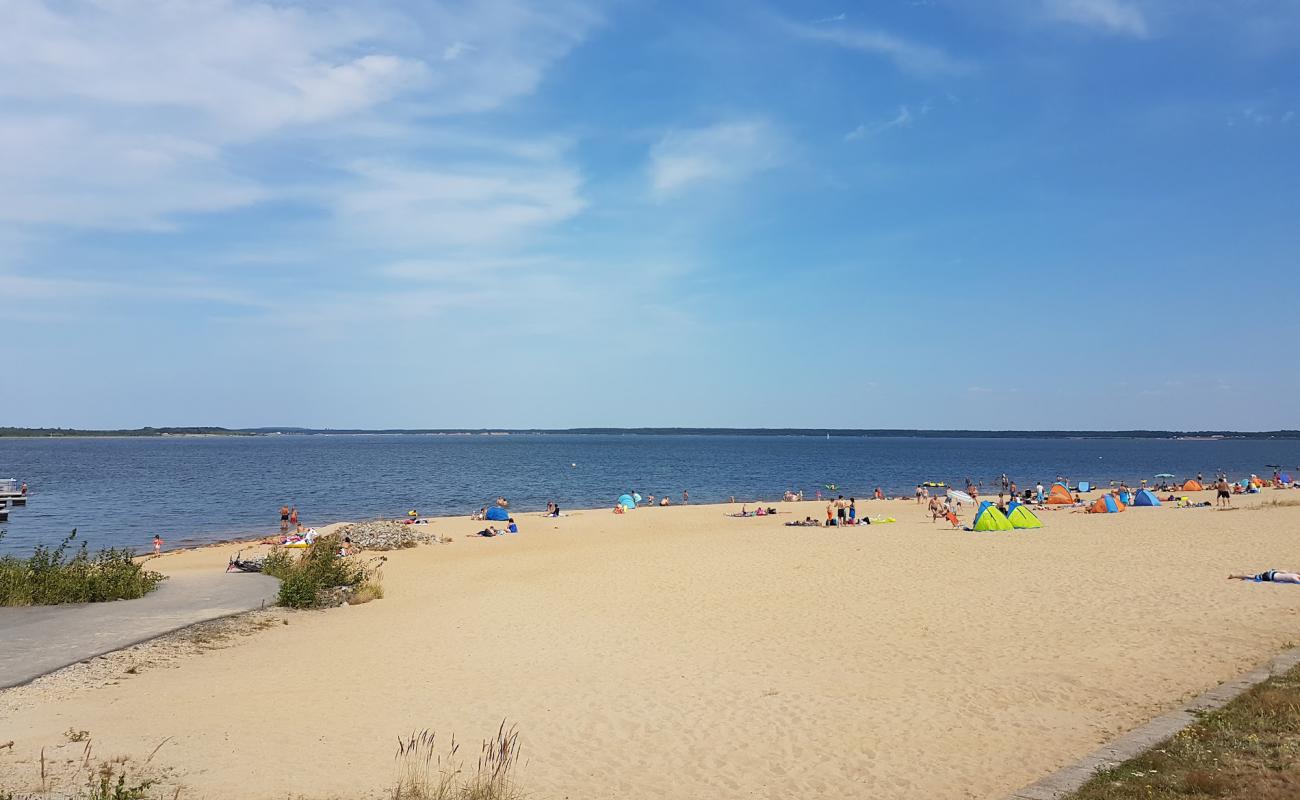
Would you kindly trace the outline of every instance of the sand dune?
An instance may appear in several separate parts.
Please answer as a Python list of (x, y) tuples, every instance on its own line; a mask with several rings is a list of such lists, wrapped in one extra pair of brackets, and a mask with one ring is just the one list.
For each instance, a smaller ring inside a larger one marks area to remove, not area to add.
[[(1300, 566), (1294, 543), (1300, 507), (1235, 510), (1134, 509), (1115, 516), (1046, 512), (1044, 530), (1009, 534), (963, 534), (930, 523), (919, 505), (891, 500), (863, 505), (869, 513), (897, 516), (897, 524), (845, 529), (785, 528), (795, 514), (736, 520), (721, 505), (642, 509), (623, 516), (591, 510), (553, 521), (523, 514), (521, 535), (485, 540), (465, 536), (482, 525), (461, 519), (433, 523), (456, 541), (392, 554), (386, 570), (387, 598), (363, 606), (300, 614), (227, 647), (79, 691), (55, 677), (0, 695), (0, 741), (15, 739), (13, 752), (0, 751), (0, 785), (30, 785), (39, 751), (72, 758), (82, 751), (62, 735), (68, 728), (91, 731), (100, 753), (146, 754), (165, 737), (173, 737), (155, 759), (192, 798), (362, 797), (391, 783), (395, 738), (425, 726), (476, 743), (507, 717), (520, 726), (527, 765), (521, 775), (534, 796), (549, 798), (774, 797), (995, 798), (1056, 768), (1176, 703), (1273, 655), (1286, 642), (1300, 639), (1300, 587), (1228, 582), (1228, 571)], [(222, 568), (231, 546), (174, 554), (159, 561), (171, 573)], [(778, 507), (818, 518), (822, 506), (811, 502)]]

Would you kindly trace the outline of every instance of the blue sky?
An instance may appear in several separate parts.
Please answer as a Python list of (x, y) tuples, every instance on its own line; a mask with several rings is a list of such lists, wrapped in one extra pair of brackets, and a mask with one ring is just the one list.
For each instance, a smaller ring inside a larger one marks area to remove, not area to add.
[(0, 371), (0, 424), (105, 427), (182, 424), (396, 427), (646, 425), (977, 428), (1296, 428), (1300, 209), (1300, 4), (1286, 0), (877, 0), (873, 2), (311, 2), (10, 2), (0, 43), (0, 339), (22, 355)]

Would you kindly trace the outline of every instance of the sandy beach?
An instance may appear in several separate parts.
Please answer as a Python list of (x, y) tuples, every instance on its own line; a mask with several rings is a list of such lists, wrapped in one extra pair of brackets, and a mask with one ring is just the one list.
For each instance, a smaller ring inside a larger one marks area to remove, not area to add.
[[(52, 764), (81, 759), (83, 748), (64, 732), (88, 730), (101, 759), (120, 754), (141, 760), (166, 739), (150, 765), (188, 798), (378, 797), (393, 781), (396, 738), (424, 727), (469, 743), (469, 761), (504, 718), (519, 726), (526, 761), (519, 778), (537, 798), (786, 797), (999, 798), (1300, 639), (1300, 587), (1225, 581), (1228, 572), (1300, 567), (1294, 544), (1300, 506), (1260, 506), (1272, 500), (1300, 500), (1300, 492), (1270, 491), (1235, 500), (1236, 510), (1139, 508), (1108, 516), (1045, 511), (1041, 531), (972, 534), (931, 523), (922, 506), (902, 501), (865, 502), (863, 512), (898, 522), (851, 529), (789, 528), (783, 522), (824, 514), (823, 503), (780, 503), (778, 517), (733, 519), (737, 506), (647, 507), (622, 516), (594, 509), (556, 519), (520, 514), (521, 535), (487, 539), (469, 536), (484, 525), (461, 517), (431, 523), (454, 542), (388, 553), (382, 601), (318, 612), (298, 612), (220, 647), (103, 680), (77, 682), (75, 668), (0, 695), (0, 762), (0, 787), (25, 790), (37, 784), (41, 749)], [(235, 545), (221, 545), (166, 555), (150, 563), (170, 575), (222, 570)]]

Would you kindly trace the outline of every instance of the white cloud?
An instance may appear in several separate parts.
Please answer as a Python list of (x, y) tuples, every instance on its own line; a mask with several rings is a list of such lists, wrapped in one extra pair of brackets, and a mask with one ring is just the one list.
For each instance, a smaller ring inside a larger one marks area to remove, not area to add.
[(652, 193), (660, 197), (677, 193), (694, 184), (738, 180), (778, 165), (784, 161), (784, 141), (771, 124), (763, 120), (744, 120), (720, 123), (703, 128), (670, 132), (659, 140), (651, 149), (649, 170)]
[(455, 41), (444, 49), (442, 56), (442, 61), (455, 61), (463, 55), (476, 49), (473, 45), (460, 41)]
[[(914, 117), (908, 106), (902, 106), (895, 115), (889, 120), (871, 125), (860, 125), (844, 136), (845, 141), (856, 141), (883, 132), (892, 128), (911, 127)], [(922, 107), (921, 114), (927, 114), (930, 109), (928, 103)]]
[(359, 162), (350, 169), (356, 180), (333, 196), (334, 209), (342, 223), (390, 245), (431, 244), (506, 244), (520, 235), (571, 217), (582, 210), (585, 204), (580, 196), (581, 178), (575, 169), (550, 164), (468, 167), (422, 168), (415, 164), (392, 162)]
[(1052, 19), (1116, 34), (1144, 38), (1148, 32), (1147, 20), (1141, 8), (1128, 0), (1044, 0), (1045, 11)]
[(892, 33), (870, 28), (853, 28), (844, 26), (811, 25), (787, 22), (783, 25), (795, 35), (808, 40), (832, 44), (843, 48), (886, 58), (903, 71), (922, 76), (960, 75), (971, 71), (970, 65), (949, 55), (940, 48), (912, 41)]
[[(419, 146), (434, 120), (489, 110), (535, 89), (547, 67), (579, 42), (599, 19), (582, 1), (561, 0), (543, 11), (522, 0), (487, 0), (477, 3), (427, 2), (400, 9), (384, 2), (359, 6), (339, 0), (301, 5), (245, 0), (125, 0), (121, 2), (9, 0), (0, 39), (0, 223), (120, 228), (168, 228), (178, 215), (228, 210), (276, 197), (303, 195), (276, 170), (280, 160), (324, 172), (336, 168), (324, 142), (347, 140), (335, 150), (356, 154)], [(289, 159), (267, 158), (267, 148), (289, 148)]]

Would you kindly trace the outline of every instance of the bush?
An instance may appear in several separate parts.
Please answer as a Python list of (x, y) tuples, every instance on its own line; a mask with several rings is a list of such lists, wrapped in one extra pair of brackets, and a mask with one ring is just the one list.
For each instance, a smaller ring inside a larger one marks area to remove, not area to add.
[(154, 590), (166, 577), (134, 561), (134, 553), (128, 549), (110, 548), (91, 555), (85, 542), (81, 542), (70, 559), (67, 554), (77, 534), (76, 529), (54, 549), (39, 544), (29, 558), (21, 558), (10, 555), (0, 557), (0, 606), (17, 606), (96, 602), (139, 598)]
[(321, 536), (297, 558), (284, 548), (277, 548), (270, 553), (263, 564), (263, 572), (281, 580), (278, 601), (283, 606), (294, 608), (313, 608), (328, 605), (334, 590), (341, 588), (350, 590), (366, 582), (370, 576), (365, 567), (340, 555), (341, 539), (336, 535)]

